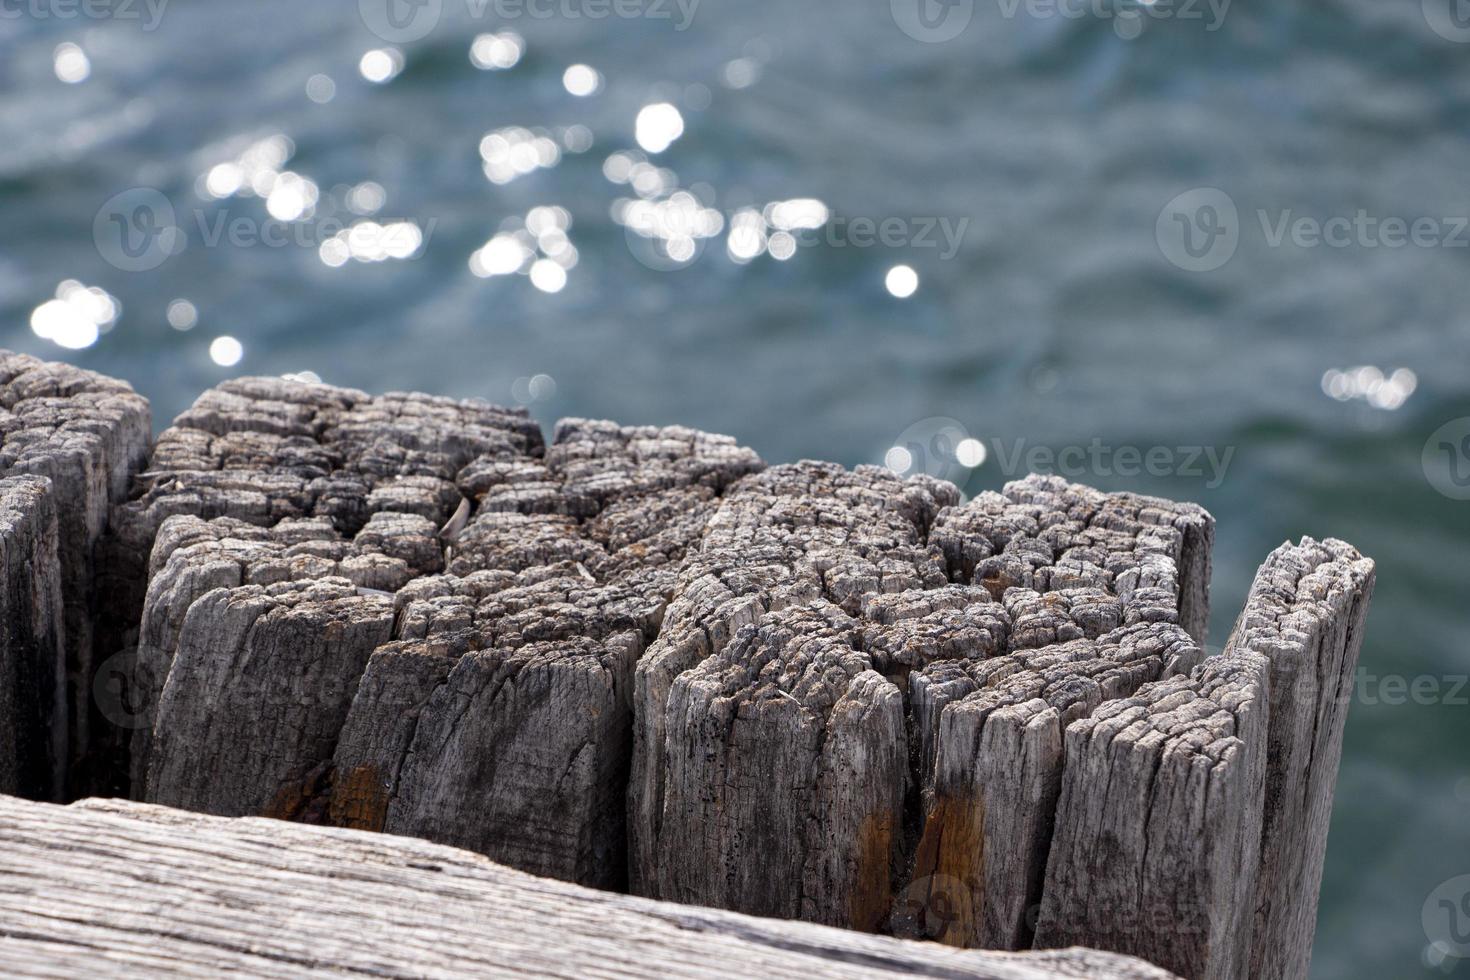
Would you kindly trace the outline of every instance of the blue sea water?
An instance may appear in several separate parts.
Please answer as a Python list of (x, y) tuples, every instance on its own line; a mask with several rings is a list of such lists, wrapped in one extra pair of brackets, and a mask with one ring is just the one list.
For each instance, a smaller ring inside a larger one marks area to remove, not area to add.
[[(413, 389), (527, 404), (540, 419), (585, 415), (729, 431), (776, 463), (806, 457), (929, 468), (978, 493), (1039, 464), (1109, 489), (1128, 488), (1204, 503), (1218, 518), (1212, 639), (1223, 641), (1259, 560), (1284, 538), (1343, 536), (1379, 561), (1379, 580), (1338, 786), (1313, 966), (1314, 978), (1442, 976), (1461, 962), (1433, 947), (1422, 915), (1432, 891), (1470, 865), (1470, 649), (1470, 502), (1456, 498), (1455, 467), (1470, 468), (1470, 229), (1470, 35), (1446, 0), (1121, 5), (1020, 0), (919, 0), (826, 4), (711, 0), (431, 0), (385, 21), (387, 0), (290, 2), (8, 0), (0, 6), (0, 345), (126, 377), (151, 400), (160, 427), (206, 386), (240, 373), (303, 373), (368, 390)], [(1436, 693), (1405, 697), (1385, 678), (1428, 679)]]

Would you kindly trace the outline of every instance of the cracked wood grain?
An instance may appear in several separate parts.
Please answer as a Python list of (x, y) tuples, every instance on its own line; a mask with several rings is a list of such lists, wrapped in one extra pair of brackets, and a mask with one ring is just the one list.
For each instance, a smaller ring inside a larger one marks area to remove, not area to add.
[[(1062, 771), (1062, 733), (1069, 723), (1167, 673), (1187, 670), (1199, 660), (1213, 523), (1200, 508), (1131, 495), (1111, 495), (1037, 476), (959, 506), (955, 487), (925, 478), (904, 481), (883, 470), (806, 463), (773, 468), (728, 492), (685, 565), (660, 635), (637, 667), (635, 753), (630, 798), (634, 890), (642, 894), (974, 945), (1019, 948), (1031, 941), (1030, 912), (1038, 902)], [(826, 758), (842, 745), (832, 718), (868, 718), (848, 762)], [(860, 789), (829, 802), (824, 792), (834, 770)], [(771, 795), (791, 803), (772, 810)]]
[(90, 801), (66, 808), (0, 797), (0, 954), (9, 976), (58, 978), (102, 973), (121, 978), (244, 976), (519, 977), (530, 975), (611, 978), (863, 978), (936, 977), (981, 980), (1171, 980), (1172, 975), (1137, 959), (1085, 949), (1017, 954), (968, 951), (611, 894), (511, 870), (473, 853), (412, 839), (251, 819), (226, 819), (118, 801)]
[(1174, 624), (1140, 622), (1093, 639), (1080, 639), (977, 661), (936, 662), (914, 680), (921, 744), (934, 746), (933, 776), (926, 788), (926, 817), (912, 872), (928, 894), (913, 897), (928, 926), (943, 925), (946, 942), (991, 948), (1024, 948), (1030, 945), (1035, 906), (1041, 901), (1044, 869), (1052, 839), (1064, 769), (1064, 734), (1071, 724), (1129, 696), (1143, 685), (1198, 659), (1198, 650), (1190, 637)]
[(633, 667), (660, 627), (676, 568), (715, 510), (716, 494), (761, 464), (756, 456), (727, 438), (680, 428), (632, 428), (584, 420), (562, 421), (542, 461), (471, 466), (461, 482), (480, 504), (456, 537), (446, 575), (423, 578), (399, 592), (397, 642), (374, 653), (339, 743), (331, 811), (338, 822), (465, 846), (533, 872), (615, 889), (627, 886), (625, 795), (631, 759)]
[(62, 792), (67, 733), (63, 631), (62, 576), (57, 549), (58, 530), (57, 503), (50, 482), (42, 477), (20, 476), (0, 479), (0, 629), (0, 793), (16, 794), (38, 799), (56, 799)]
[[(371, 396), (325, 386), (247, 378), (207, 393), (161, 438), (146, 491), (120, 511), (120, 539), (152, 540), (134, 681), (143, 701), (158, 704), (132, 736), (130, 770), (135, 793), (144, 799), (229, 815), (264, 814), (421, 836), (473, 848), (538, 872), (614, 888), (625, 882), (624, 795), (631, 736), (631, 676), (635, 660), (657, 632), (676, 568), (728, 485), (761, 463), (731, 439), (677, 427), (643, 428), (565, 419), (548, 447), (523, 414), (418, 395)], [(271, 726), (270, 746), (234, 757), (247, 725)], [(258, 661), (280, 669), (285, 680), (254, 683), (248, 673)]]
[(1305, 976), (1310, 962), (1327, 836), (1347, 714), (1376, 575), (1375, 564), (1342, 540), (1302, 538), (1298, 544), (1283, 544), (1268, 557), (1253, 582), (1245, 606), (1227, 643), (1227, 651), (1247, 651), (1265, 657), (1270, 669), (1270, 719), (1260, 867), (1254, 899), (1254, 937), (1250, 958), (1251, 976)]
[[(689, 430), (563, 419), (547, 444), (525, 413), (416, 394), (380, 395), (272, 379), (240, 379), (207, 392), (163, 434), (129, 501), (114, 506), (97, 579), (110, 595), (98, 635), (135, 637), (130, 692), (140, 709), (124, 724), (121, 785), (147, 800), (220, 815), (261, 815), (425, 838), (556, 879), (731, 910), (999, 949), (1084, 943), (1142, 955), (1187, 977), (1304, 976), (1346, 705), (1372, 585), (1372, 564), (1340, 541), (1284, 546), (1264, 565), (1223, 657), (1203, 657), (1214, 521), (1199, 507), (1032, 476), (962, 503), (957, 488), (940, 480), (809, 461), (770, 468), (730, 438)], [(44, 687), (45, 645), (68, 635), (65, 605), (52, 635), (42, 588), (10, 597), (30, 610), (0, 653), (0, 705), (16, 760), (0, 779), (33, 779), (56, 726), (16, 705)], [(0, 535), (8, 561), (46, 568), (47, 484), (13, 485), (0, 474)], [(65, 596), (67, 558), (54, 556)]]
[(33, 771), (27, 785), (29, 793), (54, 798), (90, 787), (108, 743), (105, 721), (92, 694), (98, 671), (112, 651), (96, 634), (95, 625), (109, 586), (99, 575), (96, 551), (106, 528), (110, 505), (124, 498), (133, 475), (141, 467), (151, 439), (148, 403), (124, 382), (60, 363), (44, 362), (25, 355), (0, 350), (0, 477), (35, 476), (48, 481), (56, 527), (50, 543), (59, 565), (62, 618), (55, 633), (63, 663), (64, 683), (52, 696), (33, 686), (33, 693), (54, 702), (31, 710), (29, 725), (61, 726), (60, 733), (32, 734), (32, 746), (46, 745), (52, 771), (44, 781)]
[[(629, 806), (634, 891), (765, 914), (798, 915), (818, 922), (874, 928), (886, 920), (903, 844), (904, 802), (909, 782), (901, 693), (874, 668), (888, 665), (859, 651), (855, 616), (876, 595), (944, 586), (943, 567), (924, 546), (923, 533), (942, 506), (958, 501), (954, 486), (926, 478), (902, 480), (885, 470), (806, 462), (773, 468), (739, 483), (724, 497), (695, 552), (680, 571), (679, 590), (656, 643), (639, 663), (635, 691), (637, 725)], [(770, 807), (758, 787), (768, 784), (791, 806)]]
[(1196, 980), (1220, 980), (1260, 975), (1247, 973), (1251, 931), (1251, 899), (1258, 875), (1270, 692), (1266, 659), (1246, 651), (1211, 658), (1191, 672), (1142, 686), (1134, 695), (1109, 702), (1067, 728), (1061, 794), (1036, 931), (1038, 948), (1067, 946), (1083, 935), (1101, 947), (1131, 953)]
[(942, 514), (929, 539), (942, 553), (955, 580), (983, 585), (999, 599), (1013, 586), (1049, 593), (1069, 588), (1099, 588), (1123, 602), (1127, 619), (1166, 618), (1176, 622), (1203, 645), (1208, 619), (1208, 595), (1214, 520), (1199, 506), (1126, 493), (1108, 494), (1054, 477), (1032, 477), (1008, 484), (1002, 493), (982, 493), (969, 503)]

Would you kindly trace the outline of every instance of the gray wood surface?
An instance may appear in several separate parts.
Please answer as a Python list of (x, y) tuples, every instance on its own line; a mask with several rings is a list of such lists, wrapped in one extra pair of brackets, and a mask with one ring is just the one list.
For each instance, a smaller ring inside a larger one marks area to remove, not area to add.
[(924, 547), (922, 532), (941, 507), (958, 499), (953, 486), (924, 478), (905, 481), (874, 466), (850, 472), (831, 464), (805, 463), (771, 469), (737, 485), (723, 500), (695, 554), (681, 571), (679, 598), (671, 605), (657, 643), (639, 663), (634, 707), (638, 722), (630, 803), (635, 891), (664, 898), (870, 929), (883, 925), (891, 906), (893, 879), (901, 854), (908, 772), (901, 693), (877, 671), (875, 659), (856, 649), (857, 616), (873, 595), (945, 585), (941, 564)]
[[(188, 810), (384, 832), (465, 848), (533, 874), (687, 904), (998, 950), (1076, 944), (1136, 953), (1190, 978), (1305, 977), (1343, 725), (1373, 579), (1372, 563), (1339, 541), (1282, 547), (1263, 566), (1223, 657), (1203, 657), (1214, 521), (1199, 507), (1034, 476), (964, 502), (948, 482), (811, 461), (769, 468), (730, 438), (689, 430), (564, 419), (547, 443), (526, 413), (417, 394), (382, 395), (274, 379), (240, 379), (207, 392), (162, 435), (128, 502), (114, 505), (95, 580), (105, 596), (98, 636), (127, 644), (126, 691), (92, 760), (137, 798)], [(46, 645), (68, 636), (70, 606), (48, 620), (46, 588), (7, 597), (25, 610), (0, 651), (0, 749), (13, 746), (0, 786), (32, 787), (57, 730), (44, 705)], [(0, 479), (0, 537), (7, 569), (54, 564), (63, 600), (68, 590), (65, 515), (32, 485)], [(109, 475), (98, 501), (114, 500), (119, 481)]]
[(62, 577), (57, 549), (58, 540), (56, 502), (50, 482), (43, 477), (19, 476), (0, 479), (0, 611), (0, 792), (42, 799), (55, 799), (61, 795), (67, 741), (66, 674), (63, 635)]
[(1250, 960), (1250, 976), (1305, 977), (1310, 962), (1328, 831), (1348, 709), (1354, 694), (1354, 681), (1367, 614), (1376, 578), (1375, 563), (1341, 540), (1304, 538), (1297, 544), (1283, 544), (1268, 557), (1255, 578), (1245, 607), (1229, 639), (1227, 651), (1248, 651), (1265, 657), (1270, 667), (1270, 718), (1260, 867), (1254, 899), (1254, 937)]
[(1201, 657), (1213, 521), (1197, 507), (1129, 495), (1109, 495), (1052, 478), (1034, 477), (960, 505), (954, 486), (926, 478), (902, 480), (884, 470), (805, 463), (774, 468), (740, 483), (725, 498), (686, 564), (660, 634), (638, 665), (634, 696), (635, 740), (630, 807), (634, 891), (652, 896), (975, 945), (1021, 949), (1030, 943), (1063, 765), (1062, 732), (1068, 723), (1170, 672), (1189, 670)]
[(933, 775), (926, 798), (924, 830), (913, 863), (912, 877), (928, 895), (911, 894), (930, 926), (942, 923), (952, 933), (937, 937), (964, 945), (994, 948), (1025, 948), (1031, 944), (1034, 913), (1042, 898), (1043, 874), (1053, 838), (1065, 762), (1070, 772), (1078, 761), (1074, 750), (1064, 752), (1063, 735), (1072, 723), (1120, 703), (1145, 684), (1197, 660), (1198, 648), (1179, 626), (1167, 623), (1138, 622), (1091, 639), (1084, 638), (981, 660), (942, 662), (931, 665), (913, 682), (925, 741), (935, 746)]
[[(548, 447), (523, 413), (417, 395), (370, 396), (326, 386), (247, 378), (210, 391), (160, 439), (142, 496), (117, 511), (119, 540), (151, 544), (140, 622), (134, 689), (145, 705), (130, 743), (133, 794), (150, 801), (225, 815), (261, 814), (415, 835), (478, 850), (536, 872), (613, 888), (626, 886), (624, 803), (629, 763), (632, 667), (659, 626), (677, 567), (727, 485), (762, 464), (731, 440), (681, 428), (632, 428), (584, 420), (562, 421)], [(246, 752), (239, 749), (251, 729), (265, 733)]]
[(1065, 760), (1063, 733), (1069, 724), (1161, 677), (1190, 669), (1202, 656), (1198, 643), (1205, 634), (1213, 521), (1200, 507), (1126, 494), (1106, 494), (1052, 477), (1032, 477), (940, 513), (929, 535), (931, 549), (943, 555), (950, 577), (983, 589), (1001, 603), (1010, 625), (1003, 644), (977, 657), (935, 658), (909, 679), (922, 820), (894, 930), (966, 945), (1024, 949), (1032, 940)]
[(627, 887), (625, 802), (632, 734), (633, 666), (657, 633), (678, 565), (714, 511), (714, 500), (730, 483), (761, 465), (754, 453), (725, 438), (680, 428), (633, 428), (583, 419), (559, 423), (541, 461), (519, 462), (508, 475), (499, 465), (471, 464), (460, 480), (477, 505), (454, 541), (445, 575), (422, 579), (398, 594), (398, 643), (375, 654), (338, 747), (333, 811), (342, 822), (468, 847), (529, 871), (606, 887)]
[(0, 797), (0, 956), (8, 977), (290, 976), (695, 978), (934, 977), (985, 980), (1169, 980), (1172, 975), (1136, 959), (1082, 949), (1018, 954), (968, 951), (611, 894), (513, 871), (472, 853), (410, 839), (254, 819), (230, 820), (111, 800), (59, 807)]
[(43, 710), (48, 720), (64, 719), (64, 744), (51, 750), (63, 753), (46, 794), (33, 782), (30, 788), (39, 795), (83, 792), (90, 786), (98, 758), (108, 753), (109, 734), (93, 690), (112, 678), (96, 676), (110, 652), (98, 644), (94, 629), (106, 593), (105, 583), (99, 585), (96, 552), (112, 504), (125, 498), (133, 475), (141, 467), (149, 446), (151, 421), (148, 403), (124, 382), (66, 365), (0, 350), (0, 477), (31, 475), (49, 480), (57, 529), (52, 541), (59, 562), (63, 615), (60, 636), (64, 652), (65, 686), (60, 703)]
[(1193, 980), (1222, 980), (1261, 975), (1246, 973), (1252, 930), (1251, 898), (1256, 884), (1265, 775), (1268, 686), (1266, 660), (1244, 651), (1209, 659), (1187, 676), (1176, 676), (1142, 686), (1134, 695), (1109, 702), (1066, 729), (1062, 785), (1035, 937), (1037, 947), (1067, 946), (1082, 934), (1104, 948), (1134, 953)]
[[(132, 794), (143, 798), (230, 815), (254, 813), (311, 818), (325, 811), (333, 753), (367, 660), (375, 649), (392, 639), (393, 591), (444, 568), (445, 550), (438, 531), (464, 499), (454, 481), (466, 464), (485, 457), (514, 458), (541, 449), (540, 430), (521, 412), (423, 395), (393, 394), (375, 397), (351, 390), (268, 379), (241, 379), (208, 391), (160, 437), (140, 496), (113, 511), (118, 550), (149, 556), (134, 575), (147, 591), (118, 601), (141, 600), (132, 692), (139, 706), (130, 731)], [(253, 727), (264, 733), (259, 740), (245, 737)]]
[(940, 516), (929, 539), (944, 555), (954, 580), (980, 583), (999, 599), (1013, 586), (1048, 593), (1076, 587), (1101, 588), (1133, 608), (1131, 615), (1142, 618), (1173, 617), (1200, 644), (1204, 644), (1209, 612), (1210, 558), (1214, 534), (1214, 519), (1201, 507), (1128, 493), (1108, 494), (1054, 477), (1033, 476), (1007, 485), (1002, 493), (987, 492)]

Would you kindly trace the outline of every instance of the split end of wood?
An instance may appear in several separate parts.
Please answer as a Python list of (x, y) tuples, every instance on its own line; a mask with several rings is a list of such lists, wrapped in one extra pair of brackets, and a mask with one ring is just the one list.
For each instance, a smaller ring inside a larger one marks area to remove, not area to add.
[[(426, 838), (541, 875), (669, 901), (997, 950), (1085, 945), (1135, 955), (1188, 978), (1305, 977), (1345, 715), (1374, 579), (1373, 564), (1342, 541), (1303, 539), (1268, 556), (1222, 653), (1205, 656), (1214, 520), (1200, 507), (1033, 476), (967, 501), (944, 480), (809, 461), (770, 467), (733, 439), (689, 429), (563, 419), (548, 442), (525, 412), (417, 394), (383, 395), (255, 377), (206, 392), (150, 447), (147, 404), (120, 381), (0, 353), (0, 400), (10, 411), (0, 464), (0, 526), (10, 630), (0, 656), (0, 790), (43, 799), (115, 794), (219, 816), (260, 816)], [(128, 819), (195, 821), (137, 810)]]

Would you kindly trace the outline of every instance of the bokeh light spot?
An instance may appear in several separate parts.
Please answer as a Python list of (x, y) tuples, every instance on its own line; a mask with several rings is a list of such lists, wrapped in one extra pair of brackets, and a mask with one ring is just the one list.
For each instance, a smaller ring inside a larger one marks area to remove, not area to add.
[(243, 346), (235, 337), (224, 335), (215, 338), (211, 343), (209, 349), (209, 355), (216, 364), (226, 367), (230, 367), (239, 363), (243, 356)]
[(890, 294), (899, 299), (907, 299), (915, 294), (919, 285), (919, 277), (913, 268), (907, 265), (899, 265), (891, 268), (885, 278), (885, 287)]

